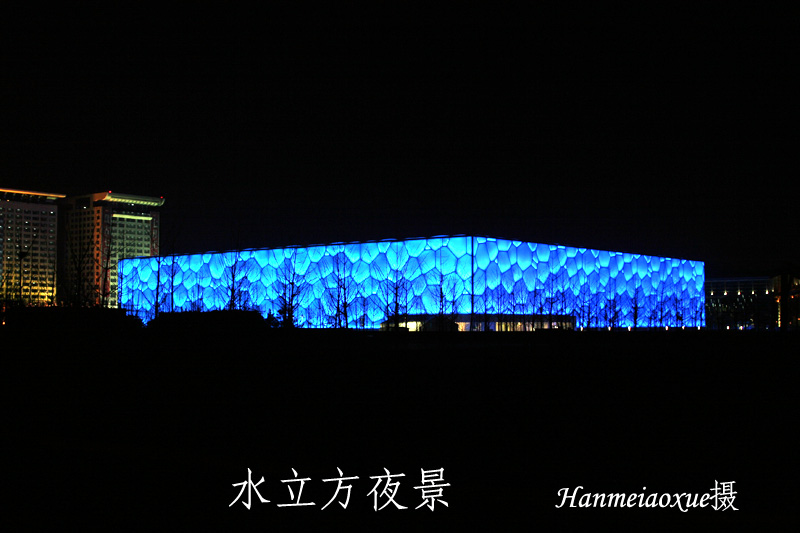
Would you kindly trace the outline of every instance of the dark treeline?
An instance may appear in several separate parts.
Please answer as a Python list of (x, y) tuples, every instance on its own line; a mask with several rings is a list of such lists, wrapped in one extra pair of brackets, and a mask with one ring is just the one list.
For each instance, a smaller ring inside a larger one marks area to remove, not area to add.
[[(795, 385), (797, 334), (735, 331), (550, 331), (495, 333), (410, 333), (346, 330), (284, 330), (266, 327), (260, 316), (221, 314), (175, 316), (143, 327), (113, 313), (102, 318), (86, 313), (84, 319), (49, 323), (31, 315), (25, 324), (9, 319), (2, 330), (3, 358), (11, 405), (8, 427), (22, 496), (33, 495), (46, 479), (48, 514), (29, 512), (28, 520), (96, 520), (123, 525), (173, 522), (248, 528), (266, 527), (357, 529), (405, 527), (472, 529), (491, 525), (511, 529), (538, 524), (556, 526), (608, 520), (625, 524), (670, 520), (750, 520), (757, 524), (781, 525), (792, 508), (791, 491), (776, 490), (789, 480), (789, 428), (797, 410), (788, 400)], [(582, 485), (586, 492), (707, 492), (715, 481), (736, 481), (742, 511), (737, 515), (697, 509), (688, 517), (676, 510), (617, 510), (613, 512), (556, 510), (558, 489)], [(404, 476), (398, 499), (408, 510), (374, 512), (368, 492), (385, 467)], [(418, 509), (420, 469), (444, 468), (449, 508)], [(337, 476), (337, 466), (356, 479), (348, 509), (319, 511), (333, 494), (321, 479)], [(229, 508), (249, 467), (270, 503)], [(318, 503), (314, 509), (276, 508), (290, 497), (283, 480), (293, 477), (291, 469), (309, 478), (302, 499)]]

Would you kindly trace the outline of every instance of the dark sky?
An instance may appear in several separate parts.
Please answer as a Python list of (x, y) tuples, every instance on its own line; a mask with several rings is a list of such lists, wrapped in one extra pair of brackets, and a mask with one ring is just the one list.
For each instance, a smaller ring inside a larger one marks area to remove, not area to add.
[(788, 262), (800, 263), (797, 208), (797, 28), (779, 13), (706, 14), (665, 12), (520, 14), (490, 20), (477, 14), (447, 20), (406, 23), (383, 14), (322, 16), (315, 20), (228, 12), (213, 24), (195, 22), (188, 14), (172, 18), (129, 8), (63, 19), (57, 14), (26, 21), (5, 33), (2, 51), (0, 186), (74, 194), (109, 190), (165, 197), (163, 245), (166, 251), (189, 251), (459, 233), (469, 233), (705, 260), (709, 276), (771, 274)]

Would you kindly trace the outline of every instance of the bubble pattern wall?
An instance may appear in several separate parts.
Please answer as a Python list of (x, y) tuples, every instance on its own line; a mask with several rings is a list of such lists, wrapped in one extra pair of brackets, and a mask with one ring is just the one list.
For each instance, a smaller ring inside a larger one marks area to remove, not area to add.
[(121, 306), (147, 322), (159, 311), (215, 310), (239, 308), (257, 309), (263, 314), (279, 314), (282, 303), (290, 302), (298, 327), (353, 327), (376, 328), (394, 314), (572, 315), (578, 327), (664, 327), (705, 325), (704, 262), (472, 236), (442, 236), (398, 241), (361, 242), (275, 249), (252, 249), (230, 252), (126, 259), (119, 262)]

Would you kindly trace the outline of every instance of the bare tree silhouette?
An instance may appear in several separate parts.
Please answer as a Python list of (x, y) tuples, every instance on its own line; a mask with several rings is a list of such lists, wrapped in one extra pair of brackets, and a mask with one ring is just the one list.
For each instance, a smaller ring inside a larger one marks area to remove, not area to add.
[(332, 320), (334, 328), (349, 328), (354, 302), (357, 292), (357, 286), (352, 276), (352, 265), (343, 251), (340, 251), (332, 257), (332, 276), (334, 287), (329, 287), (326, 293), (327, 302), (332, 312)]
[(298, 253), (297, 249), (292, 249), (277, 270), (275, 285), (277, 296), (278, 312), (283, 328), (295, 328), (298, 324), (298, 311), (302, 300), (308, 292), (310, 286), (305, 278), (298, 270)]

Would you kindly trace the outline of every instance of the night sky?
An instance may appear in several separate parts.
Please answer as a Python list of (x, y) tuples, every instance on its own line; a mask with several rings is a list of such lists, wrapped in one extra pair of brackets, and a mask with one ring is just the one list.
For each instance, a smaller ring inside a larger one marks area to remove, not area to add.
[(477, 13), (448, 20), (403, 21), (377, 12), (356, 18), (336, 13), (313, 20), (258, 13), (223, 13), (214, 24), (200, 24), (187, 14), (173, 18), (130, 8), (65, 19), (53, 12), (5, 31), (2, 52), (0, 186), (76, 194), (108, 190), (164, 197), (162, 247), (165, 252), (192, 252), (250, 247), (465, 233), (704, 260), (708, 276), (769, 275), (800, 261), (797, 214), (797, 93), (795, 84), (798, 31), (777, 13), (696, 14), (644, 10), (638, 13), (576, 12), (517, 15), (488, 19)]
[[(0, 187), (79, 195), (107, 191), (163, 197), (162, 252), (189, 252), (461, 233), (702, 260), (708, 277), (767, 275), (800, 268), (798, 205), (798, 23), (769, 4), (714, 3), (717, 12), (680, 11), (673, 2), (624, 13), (603, 1), (545, 12), (460, 11), (437, 17), (431, 12), (363, 12), (291, 13), (248, 10), (200, 12), (196, 2), (168, 14), (163, 5), (117, 2), (22, 13), (13, 5), (0, 12)], [(597, 529), (597, 519), (643, 522), (697, 516), (707, 525), (751, 521), (751, 530), (777, 530), (796, 507), (788, 482), (797, 460), (791, 435), (794, 337), (672, 331), (641, 335), (611, 332), (570, 336), (488, 336), (450, 343), (447, 337), (338, 336), (333, 330), (303, 337), (264, 331), (237, 317), (214, 327), (154, 328), (131, 335), (82, 319), (78, 328), (41, 336), (41, 322), (30, 320), (30, 332), (10, 329), (3, 354), (10, 379), (10, 476), (22, 504), (9, 504), (25, 525), (49, 518), (63, 528), (66, 513), (111, 524), (164, 523), (164, 517), (202, 521), (202, 529), (301, 528), (308, 530), (383, 530), (394, 524), (409, 530), (516, 530), (543, 519), (568, 530), (578, 518)], [(348, 511), (303, 514), (226, 508), (232, 487), (250, 467), (283, 497), (290, 467), (317, 481), (341, 465), (347, 475), (371, 476), (382, 467), (406, 469), (409, 494), (412, 469), (446, 467), (452, 507), (442, 513), (373, 514), (364, 489)], [(642, 509), (555, 510), (557, 489), (582, 485), (589, 492), (696, 492), (716, 481), (738, 481), (742, 513)], [(323, 526), (305, 527), (309, 514)]]

